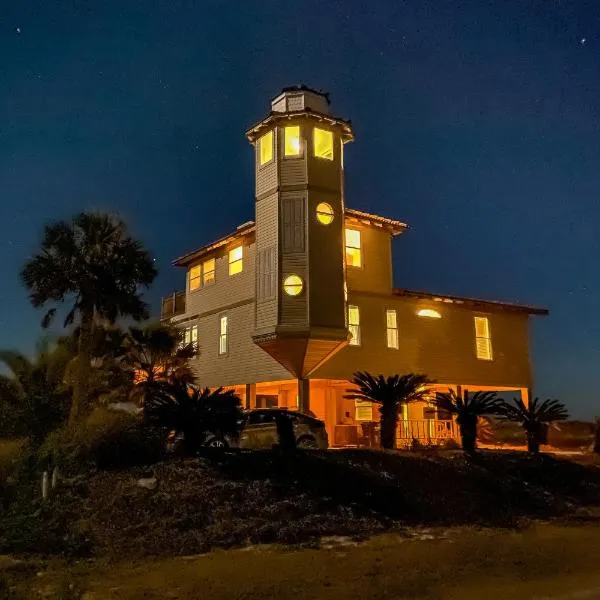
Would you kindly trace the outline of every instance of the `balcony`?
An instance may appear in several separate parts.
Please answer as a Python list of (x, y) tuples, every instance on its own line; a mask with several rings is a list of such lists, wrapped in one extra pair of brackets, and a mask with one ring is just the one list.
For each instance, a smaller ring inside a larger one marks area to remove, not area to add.
[(186, 291), (179, 291), (173, 293), (168, 296), (162, 298), (161, 305), (161, 320), (168, 320), (176, 316), (184, 314), (186, 309)]

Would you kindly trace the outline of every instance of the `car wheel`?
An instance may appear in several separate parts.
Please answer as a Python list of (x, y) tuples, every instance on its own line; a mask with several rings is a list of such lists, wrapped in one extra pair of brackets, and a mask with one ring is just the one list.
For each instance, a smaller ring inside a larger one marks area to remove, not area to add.
[(298, 448), (307, 449), (318, 449), (318, 444), (316, 440), (314, 438), (310, 437), (302, 437), (304, 438), (300, 438), (297, 442), (297, 446)]
[(208, 448), (219, 449), (226, 449), (230, 447), (226, 440), (220, 437), (212, 435), (208, 437), (203, 445)]

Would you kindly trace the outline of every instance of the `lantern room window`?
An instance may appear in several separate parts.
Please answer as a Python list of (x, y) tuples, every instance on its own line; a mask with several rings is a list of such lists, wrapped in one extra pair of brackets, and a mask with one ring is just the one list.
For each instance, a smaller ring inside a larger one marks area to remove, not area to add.
[(273, 131), (269, 131), (259, 139), (259, 156), (260, 166), (264, 165), (269, 162), (273, 159)]
[(300, 128), (299, 126), (286, 126), (284, 129), (284, 156), (299, 156), (301, 153)]
[(313, 131), (313, 137), (314, 155), (315, 157), (329, 160), (333, 160), (333, 133), (330, 131), (321, 129), (315, 127)]

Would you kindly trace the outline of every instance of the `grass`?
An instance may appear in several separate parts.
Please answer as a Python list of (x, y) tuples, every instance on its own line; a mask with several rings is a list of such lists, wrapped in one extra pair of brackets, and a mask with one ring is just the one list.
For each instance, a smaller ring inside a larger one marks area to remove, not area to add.
[(236, 600), (277, 598), (283, 600), (300, 597), (327, 600), (358, 599), (447, 599), (476, 600), (556, 598), (584, 589), (600, 589), (600, 574), (597, 569), (597, 557), (600, 552), (600, 528), (597, 524), (583, 528), (552, 525), (537, 525), (519, 533), (494, 530), (479, 531), (471, 529), (433, 529), (416, 537), (393, 535), (380, 536), (355, 546), (339, 546), (328, 549), (304, 549), (291, 551), (277, 546), (264, 546), (246, 550), (217, 551), (201, 556), (117, 562), (86, 561), (74, 565), (61, 561), (17, 564), (5, 569), (6, 587), (15, 586), (21, 598), (34, 598), (42, 589), (48, 598), (80, 598), (84, 591), (95, 600), (114, 600), (157, 599), (196, 600), (200, 598)]

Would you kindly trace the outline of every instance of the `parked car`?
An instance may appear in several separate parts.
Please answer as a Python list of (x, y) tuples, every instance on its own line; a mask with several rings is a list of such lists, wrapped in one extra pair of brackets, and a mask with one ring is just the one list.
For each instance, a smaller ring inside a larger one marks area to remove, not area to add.
[[(248, 449), (268, 449), (278, 444), (278, 437), (276, 421), (278, 416), (285, 415), (292, 420), (296, 443), (299, 448), (328, 449), (328, 437), (324, 422), (314, 417), (298, 412), (272, 408), (273, 409), (252, 409), (245, 411), (240, 426), (239, 440), (234, 440), (226, 436), (222, 436), (217, 432), (205, 432), (200, 446), (216, 448), (238, 447)], [(180, 447), (183, 437), (181, 433), (173, 431), (169, 433), (168, 450), (174, 452)]]

